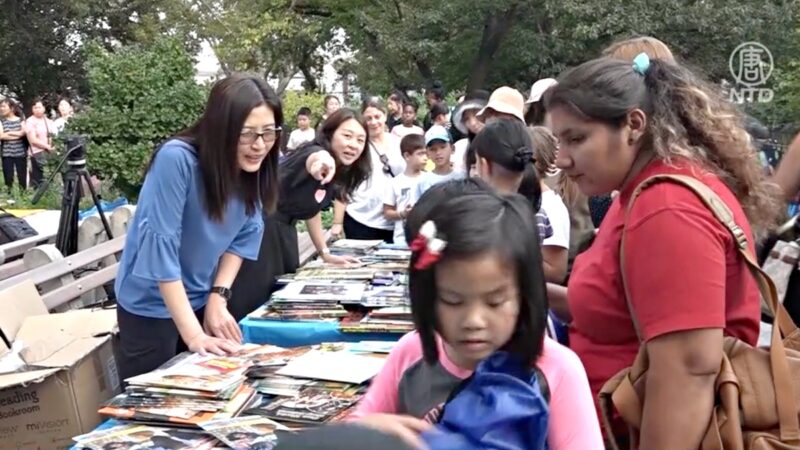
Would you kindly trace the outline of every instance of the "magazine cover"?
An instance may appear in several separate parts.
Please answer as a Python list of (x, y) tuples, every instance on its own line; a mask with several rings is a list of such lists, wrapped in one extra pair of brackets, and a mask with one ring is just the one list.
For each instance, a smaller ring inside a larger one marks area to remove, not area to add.
[(257, 380), (253, 382), (253, 387), (259, 392), (263, 394), (275, 396), (285, 396), (292, 397), (298, 395), (302, 388), (309, 384), (309, 380), (298, 379), (289, 377), (285, 377), (277, 375), (273, 375)]
[(326, 422), (346, 411), (360, 399), (360, 395), (356, 395), (346, 392), (340, 392), (314, 388), (304, 388), (297, 397), (280, 398), (271, 402), (264, 406), (250, 410), (250, 414), (259, 414), (275, 420), (299, 423), (318, 424)]
[(295, 301), (319, 301), (323, 300), (336, 301), (357, 301), (361, 299), (365, 289), (365, 283), (337, 283), (339, 284), (313, 281), (299, 282), (289, 283), (283, 290), (276, 292), (273, 296), (274, 299), (279, 299)]
[(325, 280), (372, 280), (375, 274), (375, 270), (369, 269), (351, 269), (329, 268), (323, 268), (319, 269), (309, 269), (305, 270), (301, 269), (295, 274), (294, 279), (296, 281)]
[(252, 363), (242, 358), (214, 356), (216, 355), (203, 356), (198, 354), (191, 354), (170, 367), (130, 378), (126, 380), (130, 385), (145, 386), (214, 392), (220, 392), (244, 381), (244, 372)]
[(237, 418), (217, 420), (201, 423), (201, 428), (233, 449), (244, 449), (271, 450), (277, 443), (276, 431), (290, 431), (288, 428), (264, 417), (256, 416), (242, 416)]
[(375, 248), (384, 242), (381, 240), (367, 240), (345, 239), (339, 239), (329, 246), (331, 250), (352, 250), (365, 252), (374, 248)]
[(107, 433), (101, 432), (76, 437), (78, 448), (85, 448), (93, 450), (110, 450), (123, 449), (130, 450), (163, 449), (175, 450), (208, 449), (215, 447), (218, 443), (217, 439), (205, 433), (197, 431), (155, 427), (144, 425), (125, 425), (111, 430)]

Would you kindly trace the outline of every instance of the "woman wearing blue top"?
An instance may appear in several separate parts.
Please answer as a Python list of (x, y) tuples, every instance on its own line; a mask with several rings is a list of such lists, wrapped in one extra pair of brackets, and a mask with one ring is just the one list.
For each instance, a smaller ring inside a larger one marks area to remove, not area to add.
[(255, 77), (235, 75), (218, 82), (212, 88), (204, 113), (196, 123), (157, 149), (148, 167), (133, 222), (129, 228), (116, 282), (120, 346), (117, 363), (123, 379), (153, 370), (181, 351), (222, 354), (237, 350), (242, 337), (238, 325), (226, 308), (231, 286), (244, 259), (254, 259), (258, 256), (263, 230), (262, 209), (273, 210), (277, 202), (277, 150), (283, 117), (280, 99), (265, 82)]

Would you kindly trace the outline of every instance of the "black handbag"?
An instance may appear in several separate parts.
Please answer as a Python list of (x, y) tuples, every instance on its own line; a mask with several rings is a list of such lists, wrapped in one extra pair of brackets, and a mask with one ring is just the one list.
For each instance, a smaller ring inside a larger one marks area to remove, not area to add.
[(4, 209), (0, 207), (0, 245), (16, 241), (21, 239), (39, 235), (24, 219), (19, 218), (8, 212)]

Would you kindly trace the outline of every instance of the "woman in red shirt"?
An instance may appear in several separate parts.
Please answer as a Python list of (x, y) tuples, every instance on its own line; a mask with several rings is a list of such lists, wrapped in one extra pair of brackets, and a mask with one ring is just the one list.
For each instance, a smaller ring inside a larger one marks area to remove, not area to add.
[(649, 355), (650, 370), (646, 387), (640, 446), (649, 450), (698, 448), (713, 405), (715, 377), (721, 364), (723, 335), (730, 335), (755, 345), (759, 330), (759, 294), (754, 280), (737, 252), (730, 234), (693, 192), (677, 184), (661, 182), (643, 191), (626, 217), (626, 206), (636, 185), (652, 175), (670, 173), (696, 177), (716, 192), (733, 212), (736, 222), (747, 232), (752, 250), (753, 230), (761, 231), (774, 222), (779, 212), (777, 191), (767, 184), (736, 109), (684, 67), (653, 59), (641, 54), (634, 63), (602, 57), (565, 72), (545, 96), (546, 109), (552, 113), (553, 133), (561, 140), (557, 165), (589, 196), (619, 191), (590, 249), (576, 259), (566, 295), (571, 315), (570, 344), (584, 363), (595, 398), (602, 385), (620, 370), (631, 365), (640, 345), (624, 293), (620, 263), (621, 233), (625, 229), (625, 274), (632, 307)]

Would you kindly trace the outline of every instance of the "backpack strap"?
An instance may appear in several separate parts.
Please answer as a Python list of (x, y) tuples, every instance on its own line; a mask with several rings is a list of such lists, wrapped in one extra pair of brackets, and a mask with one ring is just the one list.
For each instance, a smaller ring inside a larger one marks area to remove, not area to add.
[[(777, 290), (773, 282), (757, 263), (748, 246), (747, 234), (736, 223), (732, 212), (717, 194), (702, 182), (689, 176), (664, 174), (650, 177), (639, 184), (634, 190), (626, 207), (626, 223), (635, 201), (642, 191), (656, 183), (669, 182), (682, 185), (695, 193), (705, 205), (733, 236), (739, 253), (744, 259), (748, 268), (756, 280), (762, 299), (762, 307), (776, 318), (773, 329), (770, 356), (775, 392), (792, 393), (793, 389), (785, 348), (781, 336), (787, 337), (796, 332), (797, 328), (785, 308), (778, 300)], [(791, 441), (800, 439), (800, 424), (794, 403), (794, 395), (776, 395), (781, 440)], [(627, 305), (638, 337), (642, 343), (641, 329), (637, 321), (625, 275), (625, 227), (623, 227), (620, 249), (621, 272)], [(621, 402), (630, 403), (634, 399), (626, 398), (619, 398)]]
[[(537, 365), (533, 367), (531, 374), (531, 378), (535, 377), (539, 384), (540, 392), (548, 405), (550, 402), (551, 394), (548, 382), (545, 375)], [(442, 407), (442, 411), (439, 417), (440, 420), (444, 415), (444, 410), (449, 403), (462, 391), (467, 387), (474, 377), (474, 373), (468, 377), (462, 380), (449, 394)]]

